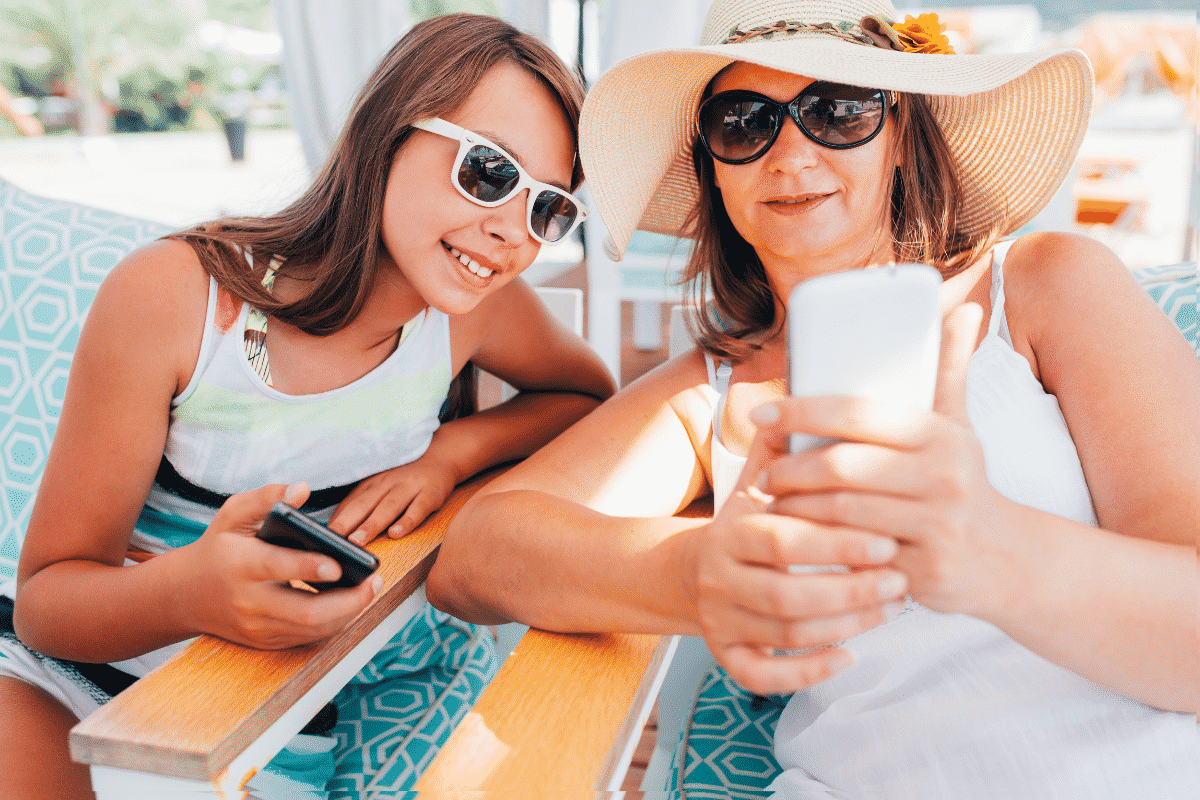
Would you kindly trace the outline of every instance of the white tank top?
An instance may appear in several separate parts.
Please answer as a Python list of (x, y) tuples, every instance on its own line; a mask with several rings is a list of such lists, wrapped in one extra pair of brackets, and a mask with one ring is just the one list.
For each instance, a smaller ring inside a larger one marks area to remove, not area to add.
[[(901, 616), (845, 642), (860, 658), (852, 668), (788, 700), (775, 732), (775, 754), (784, 771), (771, 786), (780, 798), (876, 798), (890, 800), (1023, 800), (1030, 797), (1066, 800), (1190, 799), (1200, 785), (1200, 739), (1195, 716), (1160, 711), (1116, 693), (1039, 657), (990, 624), (965, 615), (938, 614), (910, 601)], [(1023, 357), (1012, 348), (1004, 313), (1003, 264), (1010, 242), (994, 249), (989, 330), (968, 365), (967, 406), (972, 425), (983, 447), (989, 480), (998, 491), (1014, 501), (1092, 525), (1097, 523), (1078, 455), (1055, 397), (1045, 392)], [(738, 473), (741, 465), (716, 463), (738, 458), (719, 446), (714, 432), (713, 477)]]
[[(206, 321), (197, 367), (188, 386), (174, 399), (164, 456), (172, 468), (189, 484), (224, 496), (270, 484), (306, 481), (314, 491), (349, 486), (370, 475), (415, 460), (423, 454), (439, 424), (438, 416), (451, 380), (449, 317), (434, 309), (427, 309), (413, 321), (395, 351), (379, 366), (346, 386), (311, 395), (288, 395), (268, 385), (253, 369), (246, 355), (244, 336), (249, 309), (211, 281)], [(156, 481), (146, 505), (151, 509), (207, 524), (215, 509), (166, 489)], [(328, 518), (337, 501), (314, 515)]]

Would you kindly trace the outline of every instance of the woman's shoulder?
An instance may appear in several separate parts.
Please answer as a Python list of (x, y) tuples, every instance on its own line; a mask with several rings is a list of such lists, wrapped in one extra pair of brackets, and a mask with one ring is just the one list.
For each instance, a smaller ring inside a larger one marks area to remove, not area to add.
[(1106, 275), (1127, 275), (1128, 270), (1112, 250), (1100, 242), (1081, 234), (1048, 231), (1026, 234), (1013, 241), (1004, 260), (1004, 281), (1007, 296), (1029, 290), (1040, 294), (1050, 290), (1070, 290), (1081, 282), (1100, 278)]

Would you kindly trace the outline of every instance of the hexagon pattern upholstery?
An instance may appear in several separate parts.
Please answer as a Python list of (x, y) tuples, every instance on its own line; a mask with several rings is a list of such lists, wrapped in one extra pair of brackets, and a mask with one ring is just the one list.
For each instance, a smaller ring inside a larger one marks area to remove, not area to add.
[(102, 278), (134, 248), (173, 230), (167, 226), (63, 201), (36, 196), (0, 180), (0, 432), (2, 501), (0, 505), (0, 584), (14, 576), (19, 550), (62, 403), (69, 368), (82, 323)]

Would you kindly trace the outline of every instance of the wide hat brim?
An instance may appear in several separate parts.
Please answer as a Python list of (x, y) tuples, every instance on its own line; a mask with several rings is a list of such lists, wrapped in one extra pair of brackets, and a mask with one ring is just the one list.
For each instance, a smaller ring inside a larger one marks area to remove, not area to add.
[(997, 225), (1003, 235), (1019, 228), (1038, 214), (1069, 174), (1087, 126), (1092, 97), (1093, 71), (1084, 53), (1074, 49), (1003, 55), (951, 55), (908, 53), (860, 45), (821, 34), (804, 33), (770, 40), (666, 49), (636, 55), (611, 67), (590, 90), (583, 106), (580, 127), (580, 153), (594, 202), (608, 229), (610, 255), (619, 260), (635, 229), (688, 238), (685, 225), (700, 193), (691, 158), (698, 130), (694, 116), (708, 82), (729, 63), (743, 61), (820, 80), (927, 95), (958, 168), (965, 197), (958, 224), (966, 233), (979, 233)]

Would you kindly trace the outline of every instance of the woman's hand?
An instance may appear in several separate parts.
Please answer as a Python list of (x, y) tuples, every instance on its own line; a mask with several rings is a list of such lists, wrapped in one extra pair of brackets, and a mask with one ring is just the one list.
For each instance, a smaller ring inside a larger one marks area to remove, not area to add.
[(276, 485), (232, 496), (219, 511), (200, 540), (175, 552), (180, 555), (183, 613), (191, 615), (194, 629), (254, 648), (281, 649), (322, 640), (337, 632), (368, 606), (382, 587), (382, 577), (375, 576), (358, 587), (313, 592), (291, 587), (289, 581), (320, 582), (337, 580), (341, 573), (339, 565), (328, 556), (271, 545), (254, 537), (275, 502), (281, 499), (293, 506), (303, 505), (309, 490), (303, 483), (287, 487)]
[[(895, 538), (901, 547), (891, 564), (908, 575), (912, 597), (933, 610), (949, 613), (967, 613), (987, 618), (989, 608), (1011, 596), (1012, 556), (1019, 545), (1005, 516), (1009, 504), (988, 481), (981, 447), (970, 426), (965, 407), (966, 372), (979, 324), (978, 306), (964, 304), (949, 317), (945, 326), (934, 413), (911, 411), (861, 399), (835, 397), (791, 398), (773, 405), (777, 420), (763, 428), (767, 450), (784, 454), (788, 432), (802, 431), (843, 440), (814, 450), (775, 458), (760, 476), (761, 489), (774, 497), (770, 510), (844, 531), (869, 532)], [(756, 410), (768, 422), (771, 412)]]
[(366, 545), (386, 529), (389, 536), (399, 538), (413, 531), (427, 516), (441, 507), (452, 492), (457, 482), (455, 470), (428, 451), (415, 461), (365, 478), (340, 504), (331, 517), (328, 527), (359, 545)]
[[(895, 540), (855, 530), (832, 527), (769, 511), (769, 499), (751, 487), (735, 491), (710, 525), (698, 530), (690, 546), (697, 616), (707, 643), (715, 658), (740, 685), (759, 694), (786, 693), (810, 686), (853, 664), (853, 655), (832, 645), (885, 621), (887, 604), (903, 598), (907, 579), (899, 570), (873, 568), (892, 559), (897, 549)], [(849, 572), (789, 573), (792, 564), (852, 566)], [(808, 653), (776, 655), (777, 650), (811, 649)]]

